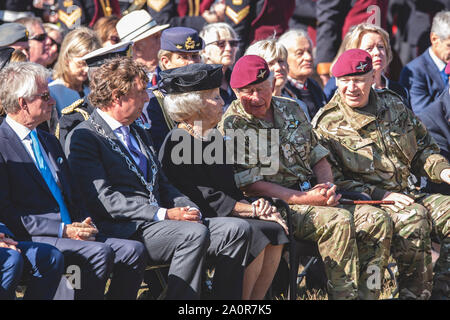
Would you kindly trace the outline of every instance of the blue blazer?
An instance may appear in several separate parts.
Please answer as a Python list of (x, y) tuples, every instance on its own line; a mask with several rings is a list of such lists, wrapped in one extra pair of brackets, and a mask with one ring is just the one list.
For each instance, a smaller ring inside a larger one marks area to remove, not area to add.
[[(16, 236), (18, 240), (30, 240), (35, 236), (42, 236), (57, 237), (60, 229), (61, 221), (58, 205), (41, 174), (17, 135), (5, 120), (0, 126), (0, 220), (6, 224)], [(56, 170), (66, 205), (71, 215), (72, 221), (80, 221), (88, 215), (82, 208), (82, 200), (75, 186), (63, 151), (57, 139), (53, 136), (41, 130), (37, 129), (39, 139), (49, 158)]]
[(418, 114), (418, 116), (427, 128), (427, 129), (436, 141), (439, 146), (441, 150), (441, 154), (444, 155), (450, 162), (450, 99), (449, 88), (447, 88), (438, 99), (428, 106), (425, 112)]
[(409, 91), (411, 107), (415, 114), (418, 114), (428, 107), (430, 103), (436, 100), (438, 96), (442, 93), (445, 87), (445, 84), (436, 65), (429, 54), (427, 49), (423, 54), (413, 60), (402, 69), (399, 82)]

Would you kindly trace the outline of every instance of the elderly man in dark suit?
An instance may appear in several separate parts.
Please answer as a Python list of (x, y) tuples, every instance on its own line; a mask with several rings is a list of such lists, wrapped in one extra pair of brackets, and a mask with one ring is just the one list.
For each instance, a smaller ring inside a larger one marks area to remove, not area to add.
[(162, 171), (147, 131), (133, 122), (139, 117), (148, 98), (146, 87), (148, 80), (144, 67), (130, 58), (117, 58), (105, 63), (91, 74), (91, 92), (88, 98), (96, 108), (88, 120), (78, 125), (67, 137), (65, 149), (69, 164), (76, 174), (79, 184), (86, 194), (89, 211), (98, 213), (97, 224), (100, 230), (111, 236), (129, 239), (139, 239), (145, 244), (152, 263), (169, 263), (167, 299), (196, 299), (200, 297), (202, 267), (206, 256), (211, 257), (216, 266), (213, 284), (213, 298), (226, 299), (241, 299), (244, 266), (248, 250), (249, 226), (243, 219), (231, 218), (202, 219), (198, 206), (171, 185)]
[(410, 104), (415, 114), (418, 114), (427, 109), (431, 102), (435, 101), (439, 95), (443, 92), (448, 82), (448, 75), (445, 74), (445, 65), (450, 62), (450, 11), (441, 11), (434, 17), (430, 35), (431, 46), (421, 55), (406, 65), (403, 69), (400, 76), (400, 84), (409, 90), (410, 98)]
[(55, 102), (49, 95), (47, 80), (49, 75), (45, 68), (39, 65), (29, 62), (9, 64), (0, 72), (0, 83), (8, 83), (8, 86), (0, 86), (0, 99), (7, 115), (0, 128), (0, 218), (20, 240), (30, 240), (51, 244), (63, 253), (66, 266), (72, 266), (71, 271), (75, 270), (74, 277), (75, 298), (84, 299), (103, 299), (106, 282), (113, 271), (113, 277), (108, 292), (108, 297), (112, 299), (135, 299), (141, 282), (146, 262), (145, 252), (141, 243), (136, 241), (126, 241), (101, 236), (83, 206), (83, 201), (73, 181), (62, 149), (55, 137), (36, 128), (39, 123), (48, 120)]

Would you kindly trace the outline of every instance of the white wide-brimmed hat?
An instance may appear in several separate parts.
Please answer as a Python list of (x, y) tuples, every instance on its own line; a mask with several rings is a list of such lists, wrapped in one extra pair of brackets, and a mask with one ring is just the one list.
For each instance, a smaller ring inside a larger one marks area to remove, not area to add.
[(152, 35), (169, 27), (169, 24), (162, 25), (158, 25), (157, 23), (146, 10), (136, 10), (122, 17), (118, 22), (116, 26), (116, 29), (121, 40), (122, 41), (131, 41), (135, 42), (143, 39)]

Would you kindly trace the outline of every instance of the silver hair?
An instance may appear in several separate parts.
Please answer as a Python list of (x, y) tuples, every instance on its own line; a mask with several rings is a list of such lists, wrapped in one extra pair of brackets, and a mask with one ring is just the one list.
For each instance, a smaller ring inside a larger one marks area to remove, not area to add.
[(15, 114), (20, 108), (18, 101), (19, 98), (29, 99), (38, 92), (38, 83), (46, 83), (51, 76), (51, 72), (41, 65), (30, 62), (17, 62), (15, 63), (11, 63), (4, 67), (0, 73), (0, 83), (7, 84), (0, 86), (0, 98), (1, 104), (6, 113)]
[(164, 107), (169, 116), (176, 122), (181, 122), (186, 120), (196, 114), (199, 114), (199, 119), (195, 120), (200, 120), (201, 115), (201, 111), (204, 105), (203, 100), (210, 94), (211, 90), (193, 91), (194, 92), (167, 94), (164, 98)]
[(434, 16), (431, 29), (431, 32), (434, 33), (439, 36), (440, 40), (442, 41), (448, 39), (450, 36), (450, 11), (441, 11)]
[(281, 59), (285, 61), (287, 60), (287, 51), (285, 47), (274, 39), (268, 39), (264, 40), (261, 40), (254, 43), (247, 48), (244, 55), (257, 55), (265, 59), (267, 63), (271, 63), (272, 61)]
[(205, 25), (198, 35), (205, 41), (205, 45), (211, 42), (219, 40), (219, 34), (221, 30), (226, 30), (235, 40), (238, 37), (236, 33), (232, 27), (228, 24), (224, 22), (218, 22)]
[(291, 29), (285, 33), (278, 39), (278, 43), (282, 44), (286, 49), (289, 49), (294, 43), (295, 45), (295, 40), (298, 38), (306, 38), (312, 46), (312, 42), (307, 32), (301, 29)]

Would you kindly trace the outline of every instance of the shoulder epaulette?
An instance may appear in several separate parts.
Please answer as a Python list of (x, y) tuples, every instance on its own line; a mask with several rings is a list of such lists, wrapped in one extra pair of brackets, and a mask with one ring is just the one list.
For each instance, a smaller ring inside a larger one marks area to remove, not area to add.
[(84, 99), (82, 98), (75, 101), (75, 102), (70, 105), (66, 107), (61, 110), (61, 114), (69, 114), (73, 112), (74, 112), (75, 108), (76, 108), (81, 105), (84, 101)]

